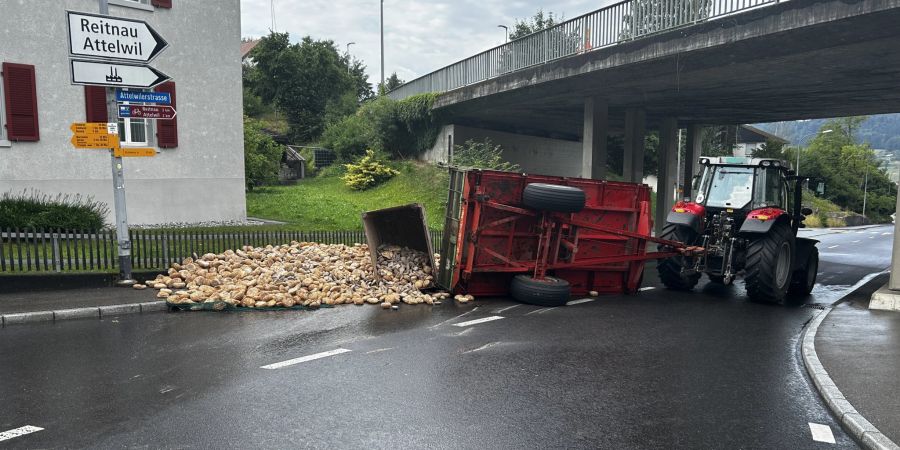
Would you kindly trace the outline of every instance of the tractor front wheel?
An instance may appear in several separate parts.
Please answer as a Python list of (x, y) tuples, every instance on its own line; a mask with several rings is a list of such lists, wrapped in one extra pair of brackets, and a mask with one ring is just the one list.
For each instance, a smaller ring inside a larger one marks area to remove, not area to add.
[(776, 224), (766, 233), (751, 239), (747, 249), (744, 280), (748, 296), (751, 300), (774, 303), (778, 303), (783, 301), (790, 287), (792, 278), (792, 265), (794, 250), (794, 238), (790, 228), (785, 224)]
[[(683, 256), (675, 256), (658, 261), (657, 268), (660, 279), (667, 288), (675, 290), (692, 290), (701, 277), (700, 273), (689, 271), (693, 269), (689, 267), (690, 259)], [(684, 243), (688, 245), (693, 245), (697, 238), (697, 233), (690, 228), (673, 224), (668, 224), (663, 228), (660, 238)]]

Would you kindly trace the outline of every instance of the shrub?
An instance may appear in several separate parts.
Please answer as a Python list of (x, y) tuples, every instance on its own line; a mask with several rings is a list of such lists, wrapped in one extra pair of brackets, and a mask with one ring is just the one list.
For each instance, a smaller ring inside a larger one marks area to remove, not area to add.
[(272, 137), (262, 131), (259, 121), (244, 116), (245, 181), (247, 189), (251, 190), (256, 186), (277, 183), (281, 160), (283, 153), (283, 147), (275, 142)]
[(373, 150), (368, 150), (365, 156), (360, 159), (356, 164), (344, 164), (348, 172), (342, 178), (347, 186), (355, 190), (366, 190), (376, 186), (392, 178), (400, 173), (385, 164), (376, 154)]
[(70, 230), (98, 230), (104, 227), (106, 218), (110, 211), (106, 204), (95, 200), (91, 197), (85, 197), (78, 195), (73, 196), (60, 194), (54, 197), (32, 190), (31, 192), (25, 191), (19, 194), (5, 193), (0, 198), (0, 228), (17, 228), (45, 229), (58, 228)]
[(435, 98), (435, 94), (422, 94), (399, 101), (392, 100), (386, 97), (380, 97), (366, 103), (354, 114), (329, 124), (322, 135), (321, 145), (334, 151), (342, 161), (351, 161), (364, 154), (367, 149), (389, 153), (392, 157), (401, 159), (417, 155), (429, 148), (433, 145), (439, 129), (431, 110)]
[(498, 145), (494, 145), (489, 138), (485, 138), (484, 142), (479, 142), (469, 139), (462, 145), (458, 145), (454, 146), (454, 152), (452, 160), (452, 165), (463, 167), (470, 167), (514, 172), (520, 170), (520, 166), (507, 162), (502, 159), (502, 148)]

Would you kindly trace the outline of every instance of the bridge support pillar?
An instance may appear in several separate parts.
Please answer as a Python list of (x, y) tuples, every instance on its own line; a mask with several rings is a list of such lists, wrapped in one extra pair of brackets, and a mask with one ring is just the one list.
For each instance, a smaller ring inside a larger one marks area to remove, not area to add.
[(692, 196), (691, 186), (692, 188), (693, 177), (699, 173), (700, 166), (698, 161), (701, 155), (702, 149), (702, 142), (701, 135), (703, 127), (697, 124), (692, 124), (687, 127), (684, 171), (682, 180), (683, 192), (682, 199), (686, 199)]
[(606, 176), (607, 154), (608, 114), (608, 106), (605, 99), (594, 97), (586, 97), (584, 103), (584, 118), (582, 142), (582, 165), (581, 178), (604, 179)]
[(667, 214), (674, 204), (675, 182), (677, 178), (678, 126), (677, 118), (672, 117), (663, 118), (659, 130), (658, 168), (657, 188), (656, 197), (655, 228), (657, 235), (661, 234)]
[(646, 114), (645, 110), (637, 108), (627, 108), (625, 116), (624, 153), (623, 158), (623, 176), (625, 181), (630, 182), (641, 182), (643, 179), (643, 162), (645, 146), (646, 122)]

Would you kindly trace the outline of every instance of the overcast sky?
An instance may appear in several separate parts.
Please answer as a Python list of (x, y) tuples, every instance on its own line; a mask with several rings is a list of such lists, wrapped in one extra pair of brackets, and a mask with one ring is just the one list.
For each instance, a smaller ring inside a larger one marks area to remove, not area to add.
[[(396, 71), (401, 79), (408, 81), (471, 55), (503, 43), (504, 31), (496, 25), (503, 24), (512, 27), (514, 20), (532, 16), (539, 8), (569, 19), (600, 8), (613, 1), (566, 0), (548, 1), (526, 0), (385, 0), (385, 76)], [(294, 42), (307, 35), (320, 40), (329, 39), (334, 41), (343, 52), (347, 43), (356, 42), (350, 48), (351, 54), (365, 63), (373, 86), (380, 79), (379, 28), (379, 0), (275, 0), (276, 31), (289, 32)], [(271, 27), (270, 0), (241, 0), (242, 12), (242, 33), (244, 37), (258, 37), (266, 35)]]

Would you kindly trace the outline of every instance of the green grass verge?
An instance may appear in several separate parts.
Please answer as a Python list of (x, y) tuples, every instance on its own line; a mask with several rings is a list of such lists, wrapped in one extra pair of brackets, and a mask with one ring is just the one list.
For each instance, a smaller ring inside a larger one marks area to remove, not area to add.
[(247, 194), (247, 210), (249, 216), (286, 222), (287, 226), (277, 226), (278, 229), (313, 230), (330, 231), (362, 229), (361, 214), (366, 211), (413, 203), (421, 203), (425, 205), (429, 228), (442, 229), (447, 197), (448, 175), (446, 169), (428, 165), (412, 163), (401, 163), (396, 167), (401, 173), (380, 186), (364, 191), (354, 191), (348, 188), (340, 178), (335, 176), (326, 176), (305, 179), (295, 185), (262, 188)]

